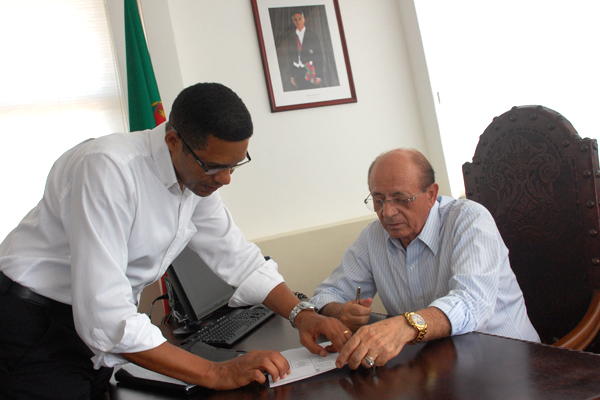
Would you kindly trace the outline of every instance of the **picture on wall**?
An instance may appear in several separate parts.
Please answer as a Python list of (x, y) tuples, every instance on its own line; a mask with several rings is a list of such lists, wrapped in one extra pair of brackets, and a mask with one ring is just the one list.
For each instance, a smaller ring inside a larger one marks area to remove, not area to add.
[(338, 0), (251, 0), (270, 100), (272, 112), (356, 102), (357, 101), (339, 8)]

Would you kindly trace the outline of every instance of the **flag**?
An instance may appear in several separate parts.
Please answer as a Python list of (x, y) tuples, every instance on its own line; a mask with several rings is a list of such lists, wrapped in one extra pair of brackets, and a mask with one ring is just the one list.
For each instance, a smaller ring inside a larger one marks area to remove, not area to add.
[(125, 0), (125, 30), (127, 78), (129, 119), (130, 131), (135, 131), (153, 128), (166, 120), (145, 38), (140, 18), (137, 0)]
[[(124, 0), (125, 30), (127, 77), (129, 120), (130, 131), (135, 131), (151, 129), (166, 121), (165, 114), (157, 85), (140, 18), (137, 0)], [(159, 287), (162, 295), (166, 294), (166, 287), (163, 276), (160, 281)], [(169, 314), (168, 302), (164, 301), (165, 315)]]

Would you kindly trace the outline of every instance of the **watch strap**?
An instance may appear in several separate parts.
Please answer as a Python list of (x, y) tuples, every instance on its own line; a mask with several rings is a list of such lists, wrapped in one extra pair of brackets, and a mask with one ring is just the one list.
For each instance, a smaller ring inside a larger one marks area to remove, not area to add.
[(290, 324), (291, 322), (292, 327), (297, 328), (295, 324), (295, 320), (297, 315), (302, 311), (307, 310), (317, 311), (317, 309), (315, 305), (306, 301), (301, 301), (294, 307), (290, 313), (289, 318)]
[[(417, 337), (412, 341), (408, 342), (408, 344), (413, 345), (419, 343), (424, 337), (427, 331), (427, 327), (426, 323), (420, 326), (415, 323), (412, 318), (412, 315), (419, 315), (412, 312), (407, 312), (403, 314), (407, 320), (410, 325), (418, 332)], [(422, 318), (420, 315), (418, 316)]]

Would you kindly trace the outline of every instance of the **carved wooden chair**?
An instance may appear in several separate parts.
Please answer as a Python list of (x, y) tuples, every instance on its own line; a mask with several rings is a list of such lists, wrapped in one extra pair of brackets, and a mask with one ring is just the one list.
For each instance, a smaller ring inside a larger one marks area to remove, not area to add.
[(515, 107), (493, 120), (481, 136), (472, 161), (463, 165), (463, 173), (466, 197), (482, 204), (490, 211), (508, 248), (511, 265), (523, 292), (530, 319), (544, 343), (573, 349), (600, 352), (600, 273), (599, 198), (600, 174), (596, 139), (581, 138), (568, 120), (558, 113), (542, 106)]

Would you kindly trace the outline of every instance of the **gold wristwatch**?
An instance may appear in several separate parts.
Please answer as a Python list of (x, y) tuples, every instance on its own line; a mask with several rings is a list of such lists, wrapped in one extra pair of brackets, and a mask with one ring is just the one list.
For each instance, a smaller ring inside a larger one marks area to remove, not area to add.
[(412, 345), (419, 343), (425, 335), (427, 331), (427, 324), (422, 316), (413, 312), (407, 312), (403, 314), (406, 318), (408, 322), (411, 326), (417, 330), (418, 334), (416, 338), (412, 341), (408, 343)]

